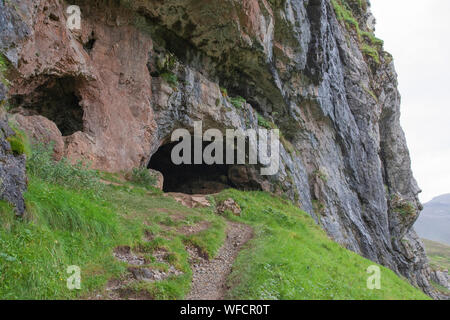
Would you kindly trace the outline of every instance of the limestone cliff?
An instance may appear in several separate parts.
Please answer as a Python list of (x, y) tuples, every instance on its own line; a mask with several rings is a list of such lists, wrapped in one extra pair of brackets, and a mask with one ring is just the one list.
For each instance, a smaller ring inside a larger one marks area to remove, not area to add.
[[(260, 189), (285, 194), (313, 216), (332, 238), (344, 246), (405, 276), (413, 283), (433, 295), (429, 283), (429, 268), (423, 247), (412, 227), (421, 208), (417, 195), (420, 191), (412, 175), (407, 145), (399, 122), (400, 100), (392, 57), (382, 49), (382, 42), (373, 36), (374, 22), (367, 0), (176, 0), (96, 1), (12, 0), (0, 5), (0, 24), (7, 37), (2, 37), (0, 48), (11, 63), (9, 101), (14, 119), (35, 138), (55, 141), (56, 156), (88, 159), (97, 168), (111, 171), (128, 170), (134, 167), (151, 165), (158, 150), (166, 145), (174, 128), (192, 128), (194, 120), (202, 120), (205, 128), (256, 128), (260, 126), (279, 127), (282, 133), (281, 172), (265, 181), (252, 167), (231, 167), (225, 172), (227, 184), (237, 187)], [(82, 29), (70, 31), (66, 26), (66, 8), (71, 4), (79, 5), (82, 13)]]
[[(3, 10), (3, 5), (0, 3), (0, 72), (0, 201), (6, 201), (12, 205), (18, 215), (22, 215), (25, 211), (25, 203), (23, 195), (27, 186), (27, 182), (25, 168), (25, 155), (17, 152), (20, 146), (15, 145), (16, 139), (15, 140), (16, 132), (9, 126), (7, 116), (5, 109), (8, 87), (7, 89), (8, 82), (5, 76), (7, 65), (6, 58), (1, 54), (6, 44), (11, 44), (17, 40), (22, 36), (22, 31), (19, 26), (21, 20), (15, 20), (12, 12)], [(10, 52), (14, 55), (14, 49)]]

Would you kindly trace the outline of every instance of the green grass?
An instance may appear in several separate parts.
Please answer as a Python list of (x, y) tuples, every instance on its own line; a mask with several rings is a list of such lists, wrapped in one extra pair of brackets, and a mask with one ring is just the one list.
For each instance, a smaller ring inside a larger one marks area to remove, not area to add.
[(339, 20), (344, 22), (347, 28), (352, 29), (353, 29), (359, 34), (360, 34), (360, 30), (358, 21), (355, 18), (352, 12), (348, 7), (345, 0), (331, 0), (331, 2), (335, 11), (336, 15), (338, 19)]
[(178, 85), (178, 77), (172, 72), (167, 72), (169, 71), (161, 73), (161, 76), (171, 87), (176, 88)]
[[(208, 257), (214, 258), (225, 239), (225, 218), (214, 213), (214, 208), (186, 208), (158, 190), (141, 187), (125, 181), (119, 174), (100, 173), (66, 162), (54, 163), (45, 149), (35, 145), (28, 165), (29, 185), (25, 197), (27, 208), (25, 217), (17, 219), (10, 204), (0, 201), (0, 299), (69, 299), (88, 298), (106, 294), (106, 284), (112, 279), (121, 281), (129, 276), (128, 265), (112, 256), (114, 249), (120, 246), (129, 246), (135, 254), (145, 259), (145, 267), (166, 270), (171, 265), (183, 273), (158, 282), (133, 281), (122, 285), (126, 295), (139, 295), (155, 299), (183, 299), (189, 291), (193, 277), (185, 245), (194, 245)], [(382, 290), (366, 290), (367, 267), (374, 264), (331, 241), (309, 216), (286, 200), (261, 192), (243, 192), (235, 190), (226, 190), (210, 200), (213, 204), (230, 197), (234, 198), (243, 210), (241, 217), (226, 215), (230, 219), (249, 224), (254, 228), (255, 236), (238, 256), (229, 280), (231, 288), (227, 297), (238, 299), (427, 299), (425, 295), (387, 269), (382, 267)], [(73, 265), (81, 267), (81, 290), (68, 290), (66, 268)], [(194, 235), (183, 234), (179, 228), (207, 221), (209, 228)], [(100, 178), (114, 179), (118, 184), (103, 185), (101, 194), (93, 191)], [(156, 250), (164, 250), (167, 254), (165, 262), (157, 261), (153, 255)], [(73, 180), (86, 182), (72, 182), (64, 169), (68, 170)]]
[(446, 270), (450, 270), (450, 246), (445, 244), (425, 239), (423, 239), (427, 255), (430, 261), (430, 265), (435, 269)]
[(27, 160), (27, 173), (29, 176), (39, 178), (51, 184), (61, 185), (71, 189), (89, 193), (96, 196), (99, 200), (105, 186), (99, 180), (99, 174), (97, 171), (89, 169), (89, 164), (82, 161), (77, 161), (74, 165), (66, 157), (57, 162), (53, 161), (53, 145), (45, 146), (42, 144), (33, 144), (31, 154)]
[(8, 69), (8, 61), (5, 56), (1, 53), (0, 54), (0, 82), (1, 82), (6, 86), (10, 85), (9, 84), (9, 82), (6, 77), (6, 76)]
[(14, 217), (14, 213), (6, 205), (0, 208), (2, 218), (0, 232), (0, 255), (11, 257), (1, 262), (0, 281), (0, 299), (58, 299), (75, 298), (78, 292), (66, 289), (66, 268), (71, 265), (82, 266), (85, 276), (82, 293), (87, 292), (101, 283), (114, 274), (120, 272), (120, 267), (113, 259), (109, 252), (108, 248), (114, 245), (116, 237), (122, 235), (118, 229), (117, 221), (118, 217), (106, 206), (81, 195), (58, 186), (50, 185), (38, 179), (30, 179), (29, 190), (26, 195), (26, 200), (28, 208), (28, 219), (20, 220)]
[(228, 96), (228, 92), (226, 88), (220, 87), (220, 90), (223, 97), (227, 98)]
[[(158, 282), (131, 282), (126, 288), (130, 293), (143, 294), (154, 299), (181, 299), (188, 293), (192, 276), (185, 245), (194, 244), (210, 257), (214, 257), (225, 238), (225, 224), (223, 218), (215, 214), (211, 208), (189, 209), (160, 194), (154, 194), (143, 188), (126, 186), (107, 186), (102, 201), (88, 194), (46, 182), (38, 178), (31, 178), (26, 198), (29, 215), (23, 220), (16, 219), (10, 205), (0, 202), (0, 261), (0, 299), (67, 299), (91, 297), (98, 293), (103, 293), (108, 279), (120, 279), (126, 275), (128, 266), (114, 258), (112, 252), (118, 246), (128, 245), (148, 259), (148, 266), (155, 268), (168, 268), (151, 260), (153, 250), (164, 249), (170, 254), (170, 263), (184, 274)], [(229, 281), (232, 287), (228, 298), (250, 299), (426, 299), (425, 295), (395, 275), (392, 271), (382, 268), (382, 291), (371, 291), (365, 288), (367, 275), (364, 270), (372, 263), (332, 242), (310, 217), (286, 201), (264, 193), (229, 190), (220, 194), (218, 198), (234, 197), (244, 210), (241, 218), (228, 217), (249, 224), (255, 229), (255, 237), (247, 248), (240, 253)], [(79, 292), (66, 289), (66, 268), (71, 265), (79, 265), (82, 271), (82, 288)], [(178, 228), (185, 225), (191, 225), (203, 221), (209, 221), (210, 228), (195, 235), (188, 236), (178, 233)], [(151, 234), (153, 239), (145, 241), (144, 235)]]
[[(22, 220), (17, 219), (9, 205), (0, 202), (0, 261), (0, 299), (68, 299), (92, 296), (96, 292), (102, 292), (108, 280), (113, 278), (120, 279), (127, 273), (126, 265), (113, 257), (114, 248), (125, 245), (129, 246), (139, 252), (150, 261), (153, 250), (164, 248), (171, 258), (170, 263), (185, 274), (157, 283), (134, 282), (130, 286), (130, 290), (145, 290), (150, 297), (158, 299), (181, 299), (190, 289), (191, 275), (185, 244), (192, 243), (213, 258), (225, 239), (225, 224), (222, 218), (213, 214), (212, 209), (187, 209), (170, 198), (149, 193), (145, 188), (106, 186), (104, 199), (100, 200), (87, 194), (45, 182), (38, 178), (31, 178), (26, 198), (28, 211), (26, 219)], [(71, 265), (78, 265), (82, 271), (82, 291), (73, 291), (66, 289), (66, 268)], [(195, 223), (201, 221), (210, 221), (211, 228), (194, 236), (186, 236), (175, 231), (178, 227)], [(176, 222), (170, 216), (181, 215), (186, 216)], [(144, 237), (145, 234), (151, 234), (154, 238), (147, 242)], [(149, 263), (148, 267), (155, 267), (155, 263)]]
[[(100, 176), (124, 181), (116, 174), (100, 174), (85, 167), (64, 162), (54, 163), (47, 149), (35, 145), (28, 165), (29, 185), (25, 196), (27, 208), (26, 217), (18, 219), (9, 204), (0, 201), (0, 299), (70, 299), (91, 297), (104, 291), (106, 283), (111, 279), (122, 279), (127, 273), (127, 265), (113, 257), (113, 250), (119, 246), (129, 246), (148, 261), (148, 267), (167, 269), (170, 264), (182, 272), (181, 276), (173, 277), (157, 283), (131, 283), (129, 290), (145, 290), (146, 296), (158, 299), (181, 299), (189, 290), (192, 276), (185, 245), (189, 243), (197, 246), (210, 257), (214, 257), (225, 238), (225, 220), (213, 213), (212, 208), (190, 209), (165, 196), (158, 190), (144, 188), (125, 182), (121, 185), (102, 185), (102, 192), (97, 193), (93, 188), (99, 184)], [(72, 264), (81, 267), (82, 287), (80, 291), (67, 289), (66, 284), (68, 276), (65, 269)], [(210, 228), (194, 236), (184, 235), (176, 230), (180, 227), (203, 221), (208, 221)], [(164, 249), (169, 254), (167, 263), (156, 263), (152, 257), (153, 250)]]
[(276, 129), (276, 125), (270, 121), (268, 120), (258, 113), (257, 115), (258, 123), (259, 126), (269, 130), (272, 129)]
[(377, 48), (382, 49), (384, 44), (384, 41), (376, 37), (375, 36), (373, 33), (365, 31), (361, 31), (361, 35), (364, 39), (367, 42), (371, 45)]
[(405, 202), (398, 205), (397, 207), (393, 208), (393, 211), (400, 214), (404, 216), (415, 215), (416, 213), (416, 209), (413, 204), (409, 202)]
[(365, 44), (362, 44), (361, 50), (363, 54), (370, 57), (378, 64), (380, 63), (380, 58), (379, 53), (377, 49), (369, 45), (364, 43)]
[(246, 101), (243, 97), (239, 96), (235, 97), (231, 97), (230, 100), (231, 104), (236, 108), (238, 109), (242, 109), (243, 105), (247, 102)]
[(231, 289), (228, 294), (228, 298), (235, 299), (429, 299), (426, 295), (406, 282), (389, 269), (382, 267), (381, 290), (370, 290), (366, 288), (367, 274), (367, 267), (375, 264), (331, 241), (326, 235), (314, 222), (311, 217), (286, 201), (263, 192), (242, 192), (234, 190), (226, 190), (217, 197), (216, 202), (230, 197), (237, 201), (243, 210), (241, 217), (237, 218), (230, 215), (229, 218), (249, 224), (255, 229), (255, 237), (239, 255), (235, 263), (229, 282)]
[(135, 185), (138, 186), (146, 188), (150, 188), (155, 186), (156, 182), (156, 178), (153, 176), (151, 174), (147, 168), (133, 168), (130, 174), (129, 175), (129, 181)]
[(24, 132), (16, 127), (14, 124), (10, 123), (10, 127), (12, 128), (15, 133), (15, 135), (8, 137), (7, 140), (10, 144), (12, 152), (16, 155), (20, 155), (24, 154), (28, 157), (30, 157), (32, 152), (31, 151), (31, 147), (28, 138)]
[(361, 30), (359, 23), (355, 16), (361, 14), (367, 10), (367, 2), (364, 0), (331, 0), (331, 2), (338, 20), (343, 22), (348, 31), (353, 30), (356, 34), (360, 47), (362, 53), (366, 56), (374, 60), (376, 64), (381, 64), (380, 55), (383, 51), (384, 42), (378, 38), (371, 32)]

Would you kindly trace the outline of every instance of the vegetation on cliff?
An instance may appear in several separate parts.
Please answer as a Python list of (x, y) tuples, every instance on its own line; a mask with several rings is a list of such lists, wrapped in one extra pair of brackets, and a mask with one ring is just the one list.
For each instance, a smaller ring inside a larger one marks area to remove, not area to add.
[[(143, 17), (145, 27), (155, 27), (152, 33), (142, 34), (128, 27), (130, 36), (118, 38), (115, 30), (96, 18), (95, 13), (117, 15), (116, 24), (122, 23), (121, 8), (102, 7), (82, 17), (90, 21), (83, 32), (102, 30), (104, 41), (77, 43), (79, 50), (54, 50), (51, 59), (44, 59), (39, 45), (29, 39), (25, 59), (32, 74), (19, 67), (19, 79), (47, 79), (50, 73), (60, 75), (43, 86), (27, 82), (27, 92), (43, 94), (33, 107), (49, 101), (54, 111), (70, 100), (69, 109), (77, 110), (75, 123), (70, 116), (59, 122), (49, 112), (41, 115), (56, 123), (61, 132), (55, 137), (63, 143), (73, 138), (65, 147), (65, 154), (84, 154), (105, 168), (131, 168), (129, 159), (142, 163), (160, 142), (152, 137), (163, 137), (175, 127), (187, 126), (192, 119), (219, 117), (214, 124), (220, 127), (239, 119), (247, 102), (262, 113), (255, 118), (259, 127), (276, 128), (275, 121), (283, 131), (281, 142), (292, 158), (283, 160), (285, 177), (280, 189), (305, 206), (311, 203), (321, 226), (352, 248), (366, 249), (361, 244), (371, 243), (374, 250), (369, 255), (375, 260), (382, 256), (394, 269), (405, 270), (411, 279), (422, 276), (422, 260), (420, 256), (409, 266), (398, 267), (391, 261), (407, 261), (411, 255), (385, 246), (393, 241), (388, 236), (404, 232), (384, 232), (393, 224), (381, 208), (384, 204), (382, 175), (373, 175), (382, 169), (401, 180), (409, 179), (406, 145), (397, 128), (397, 103), (382, 106), (396, 121), (383, 117), (379, 126), (363, 126), (355, 133), (352, 110), (361, 111), (361, 119), (371, 115), (373, 108), (361, 99), (360, 85), (373, 79), (353, 72), (361, 57), (357, 55), (325, 75), (323, 70), (340, 59), (338, 50), (331, 50), (324, 55), (324, 48), (360, 49), (371, 67), (379, 69), (383, 57), (382, 44), (365, 25), (366, 0), (332, 0), (337, 17), (347, 29), (340, 38), (321, 34), (319, 26), (330, 29), (336, 20), (314, 14), (323, 7), (310, 6), (290, 24), (313, 30), (310, 43), (302, 30), (283, 26), (286, 16), (278, 1), (270, 1), (282, 15), (249, 10), (248, 23), (261, 28), (245, 30), (238, 18), (226, 30), (226, 40), (211, 30), (220, 30), (229, 17), (215, 12), (198, 20), (198, 4), (185, 4), (192, 8), (178, 18), (161, 1), (152, 22)], [(382, 268), (382, 290), (366, 289), (367, 266), (375, 264), (331, 241), (307, 214), (284, 199), (265, 193), (228, 190), (210, 199), (212, 207), (189, 209), (147, 185), (152, 182), (143, 169), (131, 172), (132, 182), (123, 181), (122, 176), (89, 170), (81, 161), (73, 166), (68, 159), (53, 163), (50, 151), (37, 147), (30, 153), (23, 135), (18, 133), (12, 142), (15, 154), (29, 153), (28, 170), (27, 214), (19, 219), (6, 202), (0, 202), (0, 297), (8, 299), (97, 298), (181, 299), (189, 292), (193, 275), (187, 247), (194, 247), (203, 257), (214, 258), (226, 238), (226, 218), (253, 226), (255, 237), (237, 258), (234, 271), (229, 280), (228, 298), (304, 299), (426, 299), (425, 295), (387, 269)], [(155, 32), (170, 39), (162, 47), (185, 48), (185, 40), (202, 45), (186, 55), (226, 58), (214, 72), (198, 61), (195, 71), (187, 64), (175, 73), (173, 56), (164, 55), (161, 60), (147, 48), (157, 44)], [(34, 26), (50, 44), (60, 40), (58, 47), (72, 46), (78, 41), (50, 26), (42, 28)], [(241, 217), (215, 215), (215, 203), (229, 197), (235, 199), (243, 209)], [(67, 289), (67, 266), (81, 266), (82, 285), (80, 291)], [(140, 77), (147, 68), (152, 78), (162, 78), (178, 96), (170, 105), (167, 91), (149, 87), (148, 75)], [(363, 88), (375, 101), (380, 91), (387, 101), (398, 93), (391, 88), (396, 80), (390, 79), (384, 88)], [(299, 101), (308, 102), (299, 106), (298, 121), (291, 121), (291, 111), (283, 119), (277, 105), (293, 107)], [(311, 74), (313, 90), (299, 90), (305, 83), (295, 77), (300, 73)], [(211, 72), (230, 92), (211, 82), (200, 71)], [(219, 113), (222, 97), (235, 107), (224, 115)], [(181, 25), (192, 29), (192, 21), (196, 21), (196, 34), (177, 33)], [(53, 90), (52, 83), (68, 87), (62, 105), (59, 99), (61, 90)], [(148, 101), (157, 101), (155, 119), (147, 115)], [(101, 149), (87, 151), (80, 148), (88, 139)], [(110, 52), (108, 59), (96, 59), (98, 52), (108, 52), (112, 46), (122, 48)], [(310, 168), (340, 167), (326, 174)], [(299, 194), (298, 190), (314, 190), (320, 197)], [(275, 23), (276, 29), (268, 42), (262, 40)], [(345, 137), (346, 144), (336, 148), (336, 136)], [(304, 178), (293, 180), (293, 172), (306, 173)], [(87, 127), (100, 129), (93, 135), (83, 132)], [(54, 61), (74, 61), (67, 66), (58, 64), (56, 71)], [(136, 128), (130, 135), (123, 135), (123, 127)], [(378, 141), (397, 141), (389, 149)], [(194, 233), (184, 231), (197, 225), (203, 228)], [(127, 110), (131, 100), (144, 102)], [(48, 17), (48, 12), (37, 10), (36, 16)], [(148, 281), (157, 271), (165, 276)], [(326, 116), (331, 109), (339, 109), (332, 118)], [(352, 84), (341, 83), (341, 72)], [(272, 44), (277, 44), (275, 56), (271, 57)], [(317, 104), (319, 93), (328, 98)], [(387, 133), (377, 129), (385, 127), (394, 128)], [(359, 181), (349, 172), (358, 171)], [(384, 160), (374, 150), (383, 150)], [(354, 228), (343, 225), (354, 220)], [(400, 214), (415, 210), (409, 206)], [(313, 40), (327, 45), (314, 46)], [(70, 37), (55, 39), (54, 34)], [(302, 137), (294, 138), (296, 132), (302, 132)], [(266, 63), (274, 57), (277, 64)], [(196, 101), (186, 107), (184, 101)], [(183, 109), (185, 113), (167, 111)], [(220, 27), (211, 29), (211, 22)], [(87, 53), (93, 59), (83, 59)], [(94, 103), (105, 108), (93, 108)]]
[(6, 79), (6, 75), (8, 68), (8, 64), (7, 60), (1, 52), (0, 55), (0, 82), (6, 86), (9, 84), (8, 80)]
[(229, 282), (232, 288), (229, 293), (229, 298), (236, 299), (351, 299), (424, 299), (425, 295), (408, 284), (387, 268), (381, 267), (382, 279), (381, 290), (367, 290), (367, 268), (375, 264), (344, 248), (332, 241), (328, 237), (310, 216), (287, 201), (269, 194), (260, 192), (243, 192), (235, 190), (227, 190), (217, 197), (222, 198), (233, 197), (243, 209), (241, 218), (228, 217), (249, 224), (254, 228), (257, 235), (246, 249), (242, 251), (237, 260)]
[(380, 63), (380, 56), (383, 52), (383, 46), (384, 42), (380, 39), (376, 38), (374, 34), (370, 31), (366, 31), (360, 27), (360, 23), (356, 17), (361, 15), (367, 11), (368, 4), (367, 4), (366, 0), (330, 0), (333, 6), (338, 20), (343, 22), (345, 26), (350, 33), (354, 32), (360, 44), (360, 48), (362, 52), (366, 57), (370, 57), (372, 59), (378, 64)]

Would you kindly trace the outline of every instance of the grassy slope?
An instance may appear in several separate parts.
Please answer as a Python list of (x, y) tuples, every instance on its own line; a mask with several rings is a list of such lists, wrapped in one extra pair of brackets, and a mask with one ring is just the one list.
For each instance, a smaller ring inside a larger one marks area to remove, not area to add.
[(429, 257), (431, 266), (438, 269), (445, 269), (450, 270), (450, 246), (445, 244), (429, 240), (423, 239), (425, 245), (427, 256)]
[[(185, 274), (179, 277), (154, 284), (133, 283), (133, 287), (145, 290), (155, 299), (182, 298), (189, 290), (191, 276), (184, 244), (189, 241), (196, 243), (206, 252), (213, 256), (220, 246), (225, 236), (223, 220), (208, 209), (195, 210), (183, 207), (173, 200), (158, 193), (152, 193), (142, 188), (118, 187), (110, 186), (105, 190), (105, 199), (99, 200), (85, 192), (80, 192), (49, 184), (37, 178), (31, 178), (26, 198), (29, 213), (26, 222), (16, 219), (10, 207), (0, 201), (0, 299), (67, 299), (83, 297), (92, 297), (94, 292), (101, 292), (109, 278), (121, 278), (126, 272), (126, 265), (113, 257), (113, 249), (118, 246), (127, 245), (138, 249), (150, 262), (152, 251), (162, 247), (170, 253), (170, 262)], [(82, 271), (82, 291), (71, 291), (66, 288), (66, 268), (71, 265), (79, 265)], [(193, 237), (176, 234), (174, 227), (195, 223), (199, 221), (211, 221), (211, 228)], [(184, 215), (185, 219), (176, 222), (170, 217), (174, 215)], [(164, 269), (168, 266), (149, 262), (152, 267)], [(154, 239), (149, 242), (144, 240), (144, 234), (151, 234)]]
[[(431, 267), (436, 270), (450, 270), (450, 246), (445, 244), (425, 239), (422, 239), (424, 243), (427, 255), (430, 261)], [(439, 291), (445, 294), (450, 294), (450, 290), (432, 281), (432, 285)]]
[[(17, 219), (9, 205), (0, 201), (0, 299), (57, 299), (89, 298), (102, 293), (109, 279), (120, 279), (128, 273), (126, 264), (113, 258), (113, 249), (126, 244), (144, 257), (151, 268), (167, 269), (169, 264), (156, 262), (152, 257), (153, 250), (164, 249), (169, 253), (167, 260), (184, 274), (155, 283), (137, 282), (130, 283), (127, 291), (159, 299), (181, 299), (188, 292), (192, 276), (185, 247), (185, 243), (193, 243), (211, 257), (215, 255), (225, 238), (225, 219), (214, 214), (213, 209), (188, 209), (157, 191), (128, 184), (103, 186), (103, 193), (96, 192), (100, 187), (93, 172), (62, 162), (56, 165), (50, 161), (50, 154), (34, 149), (32, 156), (28, 162), (29, 188), (26, 197), (28, 212), (24, 219)], [(229, 298), (273, 299), (427, 299), (425, 295), (383, 267), (381, 291), (366, 290), (366, 268), (373, 263), (341, 247), (329, 239), (308, 215), (286, 201), (264, 193), (228, 190), (215, 197), (216, 202), (232, 196), (243, 208), (242, 218), (228, 217), (251, 225), (255, 230), (255, 237), (237, 259), (230, 281), (232, 288)], [(82, 291), (71, 291), (66, 288), (66, 268), (71, 265), (81, 266)], [(176, 230), (181, 226), (194, 224), (208, 220), (210, 228), (195, 235), (185, 236)], [(101, 178), (117, 183), (124, 180), (105, 173)]]
[(428, 299), (423, 293), (411, 286), (388, 269), (382, 267), (381, 290), (368, 290), (366, 286), (367, 275), (366, 268), (374, 263), (348, 251), (329, 239), (308, 215), (284, 200), (264, 193), (245, 193), (229, 189), (218, 197), (223, 198), (232, 197), (241, 205), (243, 212), (241, 218), (232, 218), (249, 224), (254, 227), (256, 234), (249, 247), (240, 253), (229, 281), (232, 288), (229, 293), (229, 298), (244, 299)]

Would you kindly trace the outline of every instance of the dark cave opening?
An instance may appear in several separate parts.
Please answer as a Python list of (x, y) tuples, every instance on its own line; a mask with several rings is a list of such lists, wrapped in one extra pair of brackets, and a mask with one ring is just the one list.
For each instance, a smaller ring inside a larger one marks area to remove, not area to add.
[[(232, 187), (232, 183), (228, 178), (229, 165), (223, 164), (215, 164), (211, 165), (203, 164), (187, 164), (175, 165), (171, 158), (172, 150), (179, 142), (173, 142), (161, 146), (151, 158), (148, 168), (156, 170), (162, 173), (164, 177), (163, 192), (177, 192), (189, 194), (211, 194), (219, 192), (227, 188)], [(203, 150), (209, 143), (203, 141)], [(193, 148), (191, 158), (193, 160)]]
[(96, 33), (92, 32), (87, 42), (83, 44), (83, 48), (86, 49), (84, 50), (90, 54), (94, 47), (97, 39), (96, 40), (95, 34)]
[(54, 122), (61, 132), (63, 136), (68, 136), (78, 131), (83, 131), (83, 117), (84, 113), (83, 109), (80, 105), (80, 100), (77, 88), (77, 79), (70, 77), (64, 77), (62, 78), (51, 78), (42, 85), (35, 89), (31, 94), (23, 95), (13, 95), (10, 100), (13, 113), (21, 113), (25, 115), (40, 115), (45, 117)]
[[(163, 192), (176, 192), (190, 194), (211, 194), (218, 193), (227, 188), (234, 188), (247, 191), (264, 190), (265, 179), (259, 174), (258, 166), (254, 166), (247, 164), (214, 164), (210, 165), (206, 164), (183, 164), (177, 165), (172, 162), (172, 149), (180, 142), (172, 142), (163, 145), (153, 154), (147, 167), (161, 172), (164, 178)], [(195, 143), (194, 138), (191, 138), (191, 163), (193, 163), (194, 155), (194, 147)], [(202, 151), (213, 142), (201, 141)], [(234, 159), (237, 159), (236, 141), (232, 149), (234, 153)], [(224, 144), (223, 151), (224, 160), (226, 159), (227, 149)], [(246, 151), (246, 162), (248, 159), (248, 154), (249, 150), (247, 142)]]

